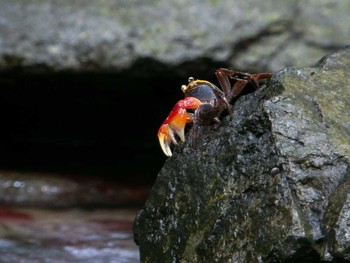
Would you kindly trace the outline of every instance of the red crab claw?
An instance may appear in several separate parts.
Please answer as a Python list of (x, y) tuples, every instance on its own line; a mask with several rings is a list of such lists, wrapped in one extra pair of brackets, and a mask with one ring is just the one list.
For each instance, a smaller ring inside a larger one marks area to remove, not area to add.
[(170, 147), (171, 142), (177, 145), (177, 139), (176, 141), (175, 132), (182, 142), (186, 141), (184, 133), (186, 123), (192, 122), (192, 114), (187, 113), (186, 109), (196, 109), (202, 102), (196, 98), (192, 97), (186, 97), (186, 98), (177, 102), (168, 116), (163, 123), (158, 131), (158, 136), (161, 147), (166, 156), (173, 156)]

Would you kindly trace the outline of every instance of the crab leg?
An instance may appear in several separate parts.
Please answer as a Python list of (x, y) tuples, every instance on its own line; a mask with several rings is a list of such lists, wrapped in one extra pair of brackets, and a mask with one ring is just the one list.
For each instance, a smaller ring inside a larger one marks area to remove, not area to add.
[[(271, 78), (273, 74), (271, 73), (264, 73), (252, 74), (239, 71), (231, 70), (223, 68), (218, 68), (215, 73), (220, 84), (225, 93), (228, 98), (229, 101), (234, 98), (238, 96), (246, 85), (249, 83), (256, 89), (260, 88), (259, 87), (259, 80), (270, 78)], [(237, 80), (234, 86), (232, 88), (229, 79), (231, 79), (229, 78)]]
[(176, 139), (175, 134), (184, 142), (185, 138), (184, 132), (186, 123), (189, 123), (193, 121), (193, 118), (191, 114), (187, 113), (186, 109), (195, 109), (203, 103), (196, 98), (192, 97), (186, 97), (186, 98), (177, 102), (168, 116), (163, 123), (158, 131), (158, 137), (161, 147), (166, 156), (171, 156), (172, 154), (170, 147), (171, 142), (178, 144)]

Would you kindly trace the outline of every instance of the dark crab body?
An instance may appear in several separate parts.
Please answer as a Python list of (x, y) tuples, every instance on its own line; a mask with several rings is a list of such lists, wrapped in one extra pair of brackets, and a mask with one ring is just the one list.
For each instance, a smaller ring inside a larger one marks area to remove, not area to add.
[[(234, 98), (238, 96), (246, 85), (249, 84), (255, 89), (259, 89), (259, 80), (271, 78), (272, 73), (265, 73), (253, 74), (221, 68), (216, 71), (216, 75), (221, 86), (222, 90), (210, 82), (203, 80), (195, 80), (190, 76), (188, 85), (183, 85), (181, 88), (185, 95), (184, 99), (177, 102), (167, 118), (165, 119), (158, 132), (158, 136), (161, 147), (164, 153), (168, 156), (172, 155), (170, 148), (171, 141), (177, 145), (177, 140), (175, 134), (183, 141), (185, 141), (184, 131), (186, 123), (193, 123), (195, 127), (202, 125), (209, 125), (213, 123), (219, 123), (219, 116), (223, 110), (227, 110), (230, 115), (232, 112), (232, 107), (230, 103)], [(232, 87), (229, 79), (236, 81)], [(193, 110), (195, 113), (187, 112), (187, 110)]]
[(219, 122), (218, 116), (219, 116), (221, 112), (231, 106), (224, 100), (226, 99), (221, 99), (222, 91), (218, 89), (218, 87), (208, 81), (198, 80), (195, 81), (191, 76), (189, 79), (189, 83), (187, 86), (183, 85), (182, 90), (186, 97), (193, 97), (199, 99), (202, 103), (196, 108), (195, 113), (193, 117), (193, 122), (199, 125), (209, 125), (215, 122)]

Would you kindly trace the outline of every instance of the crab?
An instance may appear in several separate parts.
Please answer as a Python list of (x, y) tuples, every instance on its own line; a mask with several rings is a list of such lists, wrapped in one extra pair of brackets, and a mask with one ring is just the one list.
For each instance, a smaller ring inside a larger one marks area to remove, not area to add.
[[(259, 80), (267, 79), (272, 77), (272, 73), (260, 73), (254, 74), (223, 68), (218, 68), (215, 73), (222, 90), (212, 83), (205, 80), (195, 80), (192, 76), (188, 80), (188, 85), (182, 85), (181, 89), (184, 94), (184, 99), (178, 101), (160, 127), (158, 131), (158, 138), (162, 149), (165, 155), (169, 157), (172, 156), (171, 143), (178, 144), (178, 138), (185, 143), (185, 130), (186, 124), (192, 124), (196, 127), (210, 125), (214, 123), (220, 123), (220, 116), (222, 112), (226, 110), (230, 114), (232, 114), (232, 105), (230, 104), (242, 91), (249, 83), (254, 89), (259, 89)], [(236, 81), (232, 87), (230, 79)]]

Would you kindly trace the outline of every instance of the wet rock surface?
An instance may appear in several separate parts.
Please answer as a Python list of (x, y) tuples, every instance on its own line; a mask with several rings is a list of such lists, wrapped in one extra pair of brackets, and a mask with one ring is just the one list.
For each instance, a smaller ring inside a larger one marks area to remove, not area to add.
[(90, 263), (135, 263), (139, 262), (139, 251), (133, 240), (132, 223), (137, 209), (97, 209), (85, 210), (81, 209), (59, 210), (19, 208), (2, 207), (0, 209), (0, 231), (1, 235), (0, 240), (0, 262), (5, 263), (14, 262), (37, 263), (87, 262)]
[(147, 202), (137, 215), (134, 226), (135, 241), (140, 246), (141, 262), (322, 262), (348, 262), (350, 245), (348, 232), (349, 216), (349, 181), (350, 117), (349, 113), (350, 97), (349, 85), (350, 49), (346, 48), (322, 58), (314, 67), (296, 68), (287, 68), (278, 72), (258, 91), (240, 97), (234, 105), (234, 115), (225, 117), (220, 125), (201, 128), (200, 135), (195, 137), (189, 131), (185, 144), (175, 148), (173, 157), (169, 158), (160, 172)]

